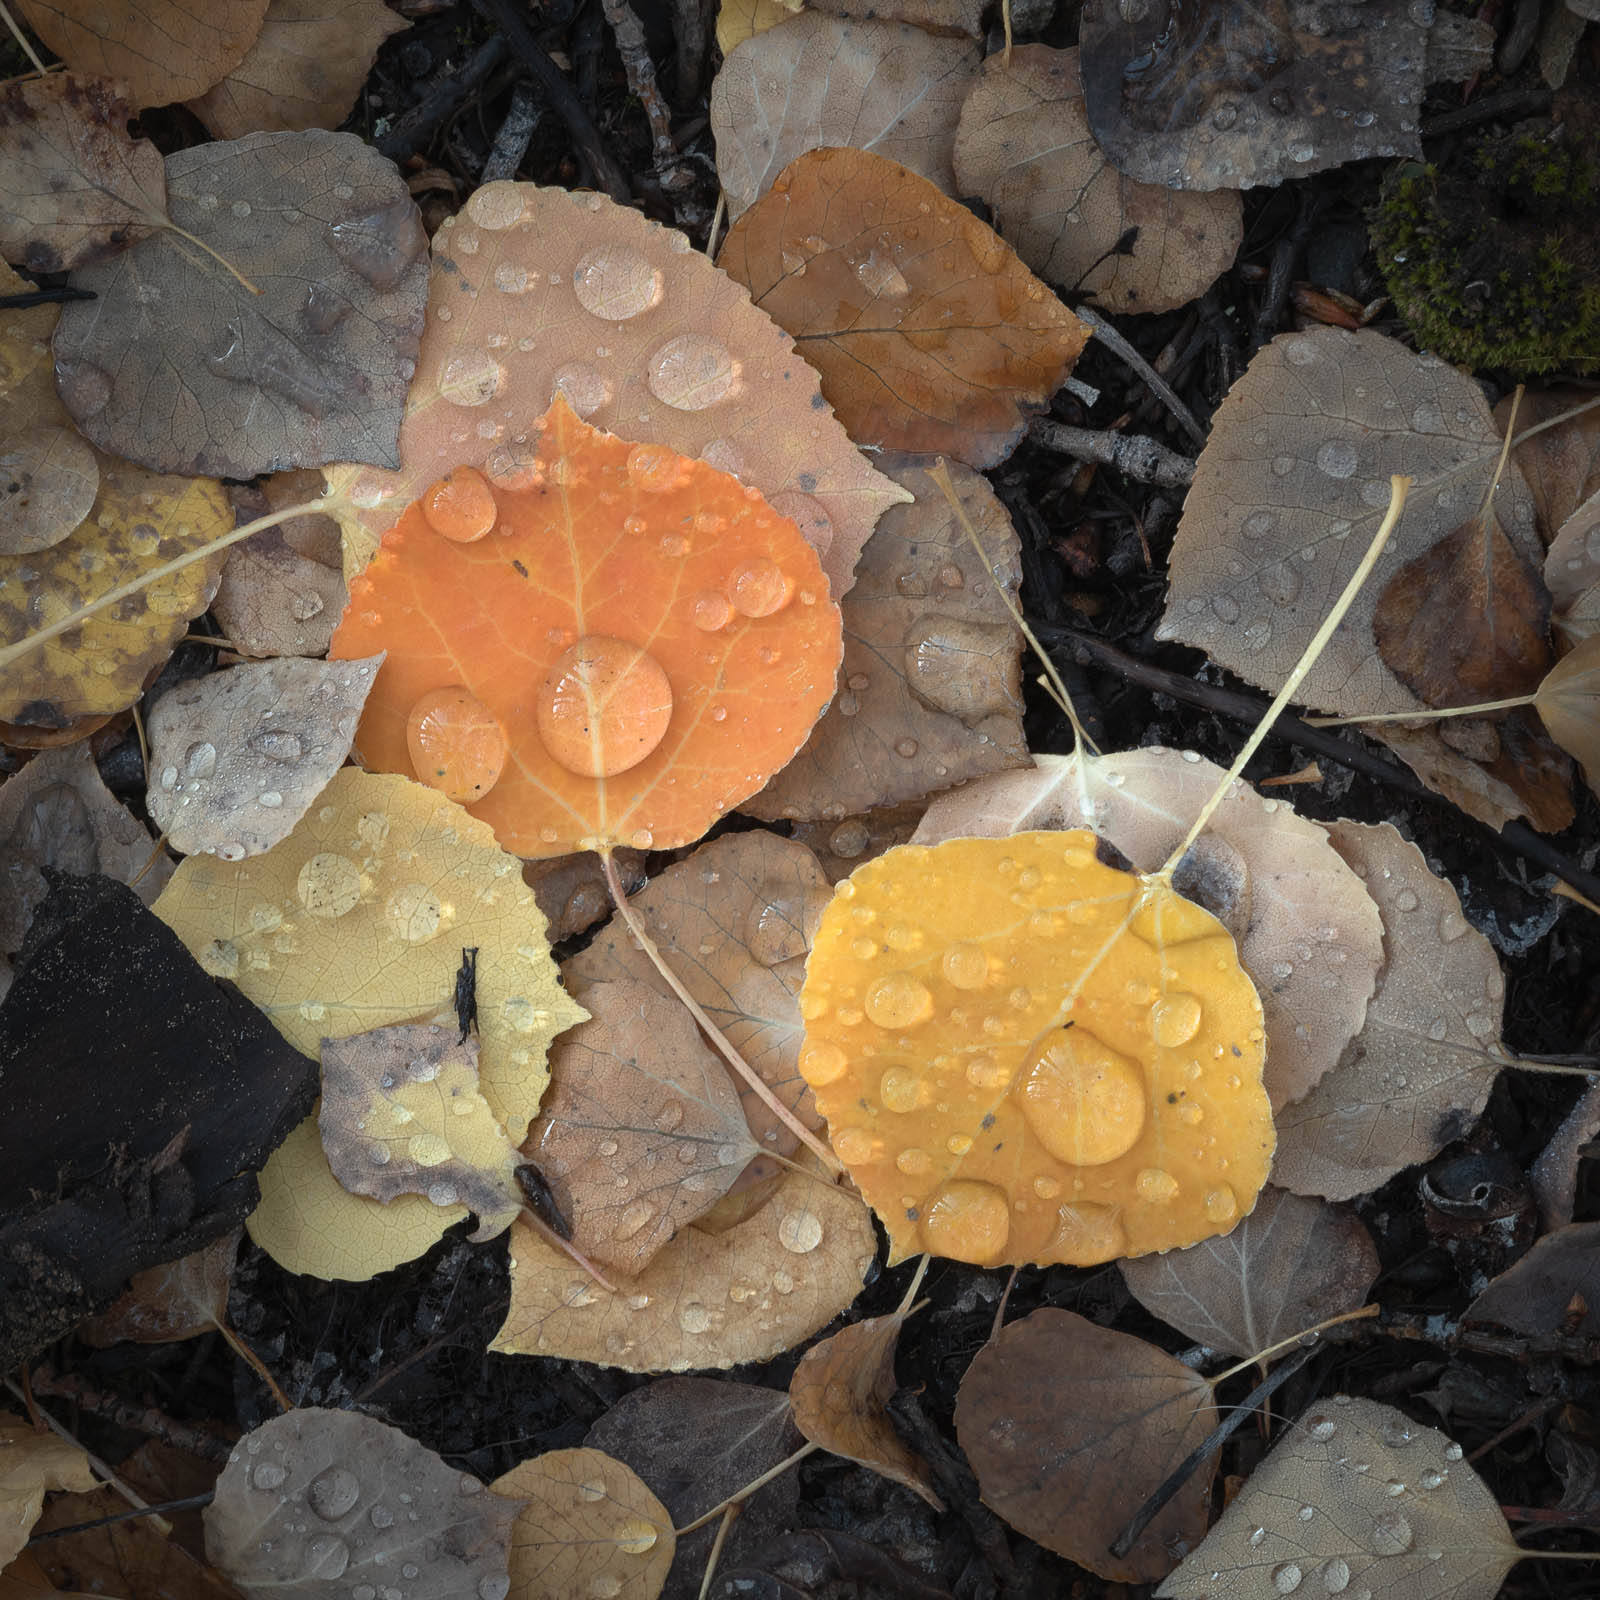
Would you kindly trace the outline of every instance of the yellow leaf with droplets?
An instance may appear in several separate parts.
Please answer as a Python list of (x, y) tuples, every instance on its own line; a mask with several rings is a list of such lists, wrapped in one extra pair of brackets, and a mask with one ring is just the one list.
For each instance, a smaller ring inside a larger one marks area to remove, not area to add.
[(1252, 1208), (1269, 1168), (1275, 1138), (1262, 1078), (1264, 1039), (1260, 1001), (1222, 924), (1160, 881), (1114, 870), (1096, 860), (1094, 835), (1075, 830), (900, 847), (867, 864), (838, 887), (817, 935), (800, 1001), (808, 1032), (799, 1064), (828, 1123), (833, 1148), (890, 1233), (893, 1261), (923, 1250), (987, 1266), (1011, 1262), (1086, 1264), (1185, 1245), (1228, 1230)]

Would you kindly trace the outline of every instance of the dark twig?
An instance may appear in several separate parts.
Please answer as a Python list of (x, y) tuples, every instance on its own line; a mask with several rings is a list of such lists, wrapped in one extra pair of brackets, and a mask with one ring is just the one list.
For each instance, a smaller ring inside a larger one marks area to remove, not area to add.
[(495, 35), (481, 43), (456, 72), (440, 79), (416, 105), (395, 120), (375, 143), (380, 153), (397, 163), (405, 160), (430, 137), (438, 124), (452, 115), (501, 63), (508, 53), (505, 40)]
[(674, 12), (677, 55), (676, 101), (681, 106), (691, 103), (698, 95), (706, 57), (706, 7), (702, 0), (675, 0)]
[[(1251, 726), (1259, 721), (1266, 704), (1258, 697), (1197, 682), (1192, 678), (1140, 661), (1090, 634), (1038, 624), (1036, 631), (1045, 642), (1067, 645), (1122, 674), (1130, 681)], [(1366, 744), (1349, 742), (1328, 730), (1313, 728), (1293, 716), (1282, 715), (1274, 727), (1271, 737), (1327, 757), (1408, 795), (1435, 805), (1446, 806), (1450, 803), (1428, 789), (1405, 768), (1373, 752)], [(1524, 823), (1509, 821), (1498, 830), (1471, 818), (1472, 823), (1544, 872), (1552, 873), (1589, 900), (1600, 903), (1600, 876), (1583, 868)], [(1461, 819), (1467, 816), (1452, 805), (1451, 814)]]
[(18, 293), (0, 296), (0, 309), (24, 309), (39, 305), (80, 301), (91, 301), (97, 298), (97, 292), (66, 286), (50, 289), (40, 288)]
[(1091, 461), (1112, 467), (1137, 480), (1167, 487), (1185, 487), (1193, 481), (1195, 463), (1148, 437), (1070, 427), (1041, 417), (1033, 420), (1029, 427), (1029, 438), (1048, 449), (1084, 461)]
[(480, 183), (514, 179), (541, 118), (541, 111), (530, 85), (519, 81), (512, 90), (509, 107), (480, 173)]
[(1466, 106), (1439, 115), (1428, 120), (1422, 128), (1422, 138), (1427, 139), (1477, 126), (1485, 122), (1499, 120), (1514, 122), (1530, 116), (1547, 114), (1553, 102), (1553, 92), (1547, 89), (1509, 91), (1483, 97)]
[(86, 1411), (119, 1425), (161, 1440), (173, 1447), (216, 1463), (226, 1464), (233, 1447), (231, 1442), (208, 1430), (180, 1422), (151, 1407), (142, 1407), (125, 1402), (116, 1396), (96, 1391), (76, 1377), (35, 1369), (30, 1377), (33, 1393), (43, 1396), (68, 1399)]
[(1077, 313), (1080, 319), (1089, 325), (1095, 335), (1129, 367), (1163, 403), (1180, 425), (1196, 443), (1203, 446), (1206, 441), (1206, 433), (1172, 388), (1118, 330), (1091, 308), (1079, 307)]
[(1255, 321), (1251, 343), (1252, 352), (1267, 344), (1279, 330), (1295, 276), (1320, 209), (1315, 198), (1302, 194), (1295, 222), (1274, 248), (1266, 292)]
[(645, 111), (652, 135), (654, 168), (663, 188), (669, 192), (687, 187), (694, 181), (693, 174), (678, 152), (671, 133), (671, 112), (660, 92), (653, 60), (649, 52), (642, 23), (627, 0), (601, 0), (601, 5), (619, 49), (630, 89)]
[(88, 1521), (52, 1529), (33, 1535), (28, 1542), (28, 1548), (47, 1542), (145, 1516), (161, 1516), (171, 1512), (196, 1509), (209, 1505), (214, 1500), (214, 1490), (189, 1497), (141, 1507), (128, 1508), (122, 1511)]

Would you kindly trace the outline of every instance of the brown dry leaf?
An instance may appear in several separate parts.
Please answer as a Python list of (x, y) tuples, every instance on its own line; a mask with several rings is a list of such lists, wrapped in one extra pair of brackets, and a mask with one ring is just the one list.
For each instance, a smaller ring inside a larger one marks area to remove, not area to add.
[(1600, 635), (1584, 638), (1549, 671), (1535, 694), (1534, 706), (1552, 738), (1581, 764), (1591, 789), (1600, 790)]
[(229, 862), (261, 854), (283, 839), (298, 823), (347, 758), (364, 702), (384, 658), (377, 656), (366, 660), (327, 662), (291, 657), (234, 667), (181, 685), (158, 700), (149, 714), (150, 782), (146, 799), (151, 817), (175, 849), (184, 855), (211, 853)]
[(787, 330), (822, 377), (824, 393), (855, 440), (865, 446), (947, 454), (982, 469), (1003, 461), (1021, 435), (1028, 411), (1042, 405), (1063, 382), (1087, 339), (1088, 330), (989, 228), (926, 180), (868, 151), (814, 150), (789, 165), (763, 197), (733, 225), (718, 257), (718, 266), (748, 287), (756, 304)]
[(426, 241), (417, 210), (393, 164), (351, 134), (270, 132), (179, 151), (165, 160), (169, 207), (174, 222), (209, 245), (262, 292), (252, 294), (218, 261), (169, 231), (153, 235), (116, 258), (80, 269), (73, 282), (98, 298), (65, 306), (54, 339), (58, 391), (75, 421), (96, 445), (155, 470), (238, 477), (343, 459), (394, 465), (396, 433), (421, 330), (427, 286)]
[(93, 1347), (107, 1347), (118, 1342), (159, 1343), (188, 1339), (213, 1331), (226, 1321), (232, 1274), (243, 1229), (238, 1227), (199, 1250), (176, 1260), (133, 1275), (129, 1288), (108, 1310), (79, 1325), (78, 1336)]
[(528, 450), (527, 431), (559, 390), (591, 425), (709, 462), (761, 491), (773, 508), (796, 522), (818, 553), (835, 598), (848, 589), (857, 557), (880, 512), (906, 496), (872, 469), (828, 410), (815, 376), (785, 335), (685, 238), (599, 195), (498, 182), (478, 189), (435, 236), (427, 326), (401, 429), (399, 473), (340, 466), (326, 475), (343, 502), (347, 578), (366, 567), (380, 536), (427, 487), (462, 464), (483, 468), (493, 480), (515, 483)]
[(245, 1434), (216, 1484), (216, 1497), (205, 1513), (207, 1557), (245, 1592), (288, 1600), (309, 1600), (407, 1576), (406, 1600), (457, 1600), (461, 1595), (505, 1594), (507, 1543), (517, 1508), (397, 1429), (355, 1411), (305, 1407), (274, 1418)]
[(918, 499), (885, 512), (862, 554), (855, 585), (843, 599), (844, 653), (835, 698), (798, 754), (742, 810), (765, 820), (834, 819), (876, 806), (898, 804), (1029, 759), (1021, 722), (1021, 636), (1004, 599), (1016, 600), (1021, 574), (1018, 541), (1004, 508), (985, 478), (956, 462), (949, 467), (956, 491), (985, 548), (980, 560), (955, 513), (921, 467), (904, 458), (879, 458), (879, 469)]
[(166, 187), (162, 155), (151, 142), (131, 138), (126, 130), (133, 110), (118, 83), (67, 73), (6, 85), (0, 100), (0, 254), (37, 273), (68, 270), (115, 253), (167, 224)]
[[(1235, 938), (1241, 964), (1260, 993), (1268, 1040), (1265, 1082), (1274, 1109), (1302, 1097), (1337, 1061), (1362, 1025), (1383, 959), (1383, 924), (1366, 888), (1334, 850), (1321, 826), (1299, 816), (1288, 802), (1265, 797), (1240, 782), (1231, 788), (1174, 878), (1177, 890), (1211, 910)], [(914, 837), (919, 844), (967, 835), (999, 837), (1034, 828), (1092, 827), (1142, 872), (1160, 869), (1216, 789), (1224, 770), (1192, 753), (1154, 747), (1087, 758), (1037, 755), (1034, 769), (981, 780), (934, 802)]]
[(1514, 1543), (1494, 1496), (1463, 1458), (1462, 1447), (1387, 1404), (1337, 1394), (1300, 1417), (1246, 1481), (1205, 1540), (1155, 1592), (1164, 1600), (1254, 1600), (1265, 1593), (1344, 1594), (1373, 1594), (1398, 1600), (1493, 1600), (1511, 1566), (1525, 1553)]
[(1600, 491), (1581, 504), (1562, 524), (1546, 555), (1544, 577), (1552, 595), (1554, 628), (1569, 645), (1600, 631)]
[(1530, 1186), (1538, 1202), (1542, 1224), (1548, 1232), (1573, 1221), (1579, 1165), (1583, 1158), (1583, 1148), (1600, 1133), (1600, 1083), (1594, 1083), (1580, 1096), (1529, 1170)]
[[(1600, 493), (1600, 407), (1596, 407), (1534, 435), (1513, 448), (1512, 458), (1522, 472), (1536, 507), (1539, 524), (1547, 542), (1583, 502)], [(1520, 434), (1562, 413), (1594, 401), (1594, 390), (1568, 385), (1525, 391), (1515, 409), (1515, 431)], [(1508, 394), (1495, 408), (1494, 418), (1503, 432), (1513, 414), (1513, 399)]]
[(562, 1195), (576, 1248), (601, 1265), (627, 1276), (636, 1275), (677, 1232), (716, 1203), (758, 1151), (742, 1111), (739, 1094), (722, 1060), (705, 1042), (680, 1000), (640, 981), (626, 980), (572, 985), (591, 1019), (566, 1033), (550, 1051), (551, 1084), (524, 1148)]
[(1378, 1187), (1404, 1167), (1424, 1161), (1467, 1130), (1481, 1111), (1500, 1068), (1511, 1061), (1499, 1041), (1505, 984), (1497, 957), (1488, 940), (1464, 919), (1455, 889), (1430, 871), (1420, 852), (1388, 824), (1370, 826), (1343, 820), (1329, 827), (1330, 841), (1366, 885), (1383, 918), (1386, 964), (1368, 1008), (1366, 1023), (1335, 1067), (1304, 1100), (1279, 1112), (1273, 1182), (1297, 1192), (1341, 1201)]
[(84, 521), (99, 491), (99, 465), (92, 447), (72, 427), (45, 425), (26, 429), (0, 442), (0, 538), (0, 555), (25, 555), (50, 548), (68, 536)]
[(1231, 265), (1243, 237), (1242, 201), (1236, 190), (1189, 194), (1130, 178), (1111, 165), (1091, 135), (1084, 107), (1078, 50), (1029, 45), (1012, 50), (1009, 68), (1002, 54), (989, 57), (964, 106), (955, 142), (954, 163), (959, 193), (979, 195), (989, 207), (997, 229), (1032, 269), (1050, 282), (1083, 294), (1107, 311), (1152, 313), (1177, 308), (1199, 297)]
[(826, 879), (831, 884), (849, 876), (856, 867), (897, 845), (909, 842), (920, 822), (924, 811), (923, 803), (915, 802), (892, 807), (885, 807), (837, 821), (797, 822), (792, 825), (791, 837), (814, 852)]
[(1268, 1185), (1250, 1215), (1230, 1234), (1188, 1248), (1120, 1263), (1121, 1272), (1141, 1306), (1191, 1338), (1226, 1354), (1246, 1358), (1334, 1315), (1359, 1308), (1381, 1268), (1377, 1252), (1362, 1221), (1348, 1211)]
[[(788, 1397), (783, 1391), (717, 1379), (684, 1376), (659, 1379), (622, 1396), (590, 1429), (583, 1442), (628, 1464), (661, 1500), (676, 1527), (684, 1527), (745, 1488), (789, 1456), (800, 1442), (791, 1421)], [(744, 1500), (721, 1549), (720, 1567), (725, 1571), (759, 1557), (768, 1540), (789, 1529), (799, 1497), (798, 1474), (785, 1471)], [(698, 1600), (708, 1557), (721, 1525), (715, 1521), (692, 1534), (680, 1535), (662, 1600)]]
[[(804, 847), (763, 831), (724, 835), (658, 875), (631, 902), (675, 974), (781, 1102), (811, 1128), (820, 1124), (797, 1064), (805, 1030), (796, 1004), (812, 939), (828, 898), (828, 887), (812, 854)], [(641, 982), (667, 997), (671, 989), (616, 918), (563, 971), (579, 1000), (591, 984), (626, 978)], [(744, 1114), (760, 1149), (788, 1155), (797, 1143), (753, 1093), (741, 1087)]]
[(1493, 1323), (1527, 1337), (1544, 1338), (1561, 1332), (1592, 1337), (1600, 1332), (1600, 1222), (1576, 1222), (1562, 1226), (1536, 1241), (1530, 1250), (1480, 1292), (1463, 1314), (1462, 1322)]
[(675, 1534), (669, 1513), (628, 1465), (594, 1448), (555, 1450), (522, 1463), (490, 1484), (493, 1492), (519, 1503), (510, 1538), (509, 1561), (511, 1582), (507, 1600), (548, 1600), (577, 1595), (613, 1597), (617, 1600), (657, 1600), (674, 1556)]
[(903, 1311), (858, 1322), (815, 1344), (805, 1353), (790, 1379), (789, 1394), (795, 1424), (808, 1441), (911, 1489), (936, 1510), (944, 1510), (925, 1462), (903, 1443), (885, 1409), (898, 1387), (894, 1369), (896, 1345), (906, 1318)]
[[(961, 1384), (954, 1417), (959, 1443), (974, 1468), (984, 1502), (1026, 1536), (1107, 1579), (1135, 1583), (1158, 1580), (1205, 1534), (1217, 1456), (1207, 1457), (1122, 1558), (1107, 1550), (1135, 1510), (1209, 1433), (1217, 1421), (1209, 1382), (1155, 1346), (1065, 1311), (1046, 1307), (1003, 1329), (974, 1359)], [(1071, 1396), (1070, 1404), (1040, 1403), (1045, 1394)]]
[(489, 1348), (497, 1353), (554, 1356), (595, 1362), (636, 1372), (719, 1368), (768, 1359), (808, 1338), (852, 1302), (874, 1257), (876, 1245), (869, 1212), (857, 1197), (807, 1172), (788, 1171), (776, 1180), (767, 1196), (724, 1231), (712, 1233), (694, 1224), (680, 1232), (636, 1278), (611, 1292), (577, 1271), (569, 1257), (548, 1245), (522, 1221), (511, 1228), (511, 1300), (506, 1319)]
[[(523, 863), (523, 880), (532, 889), (549, 925), (548, 936), (552, 944), (583, 932), (610, 915), (613, 906), (602, 860), (593, 850)], [(645, 852), (627, 849), (613, 851), (613, 864), (626, 894), (632, 895), (643, 888), (647, 878), (644, 870)]]
[(1114, 0), (1089, 0), (1082, 13), (1080, 39), (1088, 115), (1097, 141), (1114, 163), (1140, 181), (1196, 190), (1277, 184), (1349, 162), (1378, 156), (1421, 155), (1418, 122), (1432, 9), (1396, 0), (1373, 0), (1354, 11), (1335, 0), (1307, 0), (1296, 8), (1280, 0), (1244, 12), (1210, 0), (1186, 7), (1173, 0), (1129, 6)]
[(726, 58), (711, 87), (710, 118), (716, 142), (717, 166), (731, 217), (736, 219), (761, 196), (781, 171), (806, 151), (835, 145), (869, 150), (922, 176), (947, 193), (955, 192), (952, 152), (961, 106), (980, 63), (978, 48), (965, 40), (942, 37), (893, 21), (848, 21), (811, 10), (747, 39)]
[(384, 1028), (321, 1043), (323, 1093), (318, 1119), (323, 1148), (333, 1174), (348, 1191), (387, 1203), (403, 1195), (421, 1195), (438, 1208), (466, 1206), (480, 1219), (474, 1242), (499, 1236), (525, 1204), (514, 1173), (521, 1158), (479, 1088), (477, 1039), (458, 1039), (455, 1027), (417, 1024)]
[(111, 794), (100, 777), (86, 741), (41, 753), (0, 788), (0, 880), (6, 887), (0, 898), (0, 952), (11, 954), (19, 949), (35, 908), (48, 891), (40, 869), (47, 866), (78, 875), (101, 873), (133, 886), (145, 904), (152, 904), (174, 870), (163, 854), (146, 870), (156, 846), (149, 832)]
[(934, 34), (960, 34), (977, 41), (983, 38), (982, 16), (986, 7), (981, 0), (813, 0), (808, 9), (843, 18), (874, 19), (907, 24)]
[(384, 39), (410, 25), (378, 0), (270, 0), (258, 34), (240, 63), (189, 107), (218, 139), (233, 139), (257, 131), (338, 128), (353, 107)]
[(43, 1508), (46, 1491), (60, 1490), (87, 1492), (98, 1487), (84, 1448), (47, 1431), (36, 1431), (25, 1419), (10, 1413), (0, 1413), (0, 1568), (6, 1565), (22, 1551)]
[[(50, 1575), (31, 1552), (24, 1551), (13, 1559), (0, 1573), (0, 1600), (52, 1600), (65, 1594), (52, 1583)], [(65, 1600), (91, 1600), (89, 1595), (76, 1591), (65, 1596)], [(106, 1600), (104, 1596), (95, 1596), (92, 1600)]]

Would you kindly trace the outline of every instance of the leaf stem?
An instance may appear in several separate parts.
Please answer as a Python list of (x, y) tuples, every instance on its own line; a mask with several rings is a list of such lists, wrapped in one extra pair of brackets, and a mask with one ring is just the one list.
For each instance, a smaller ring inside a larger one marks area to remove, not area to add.
[(734, 1494), (685, 1526), (674, 1530), (677, 1538), (681, 1539), (723, 1515), (729, 1508), (739, 1505), (820, 1447), (808, 1442), (794, 1453), (742, 1487)]
[(0, 15), (21, 51), (25, 55), (35, 71), (42, 77), (47, 75), (49, 70), (43, 62), (25, 33), (4, 3), (0, 0)]
[(1215, 1385), (1255, 1365), (1264, 1363), (1273, 1355), (1292, 1346), (1313, 1340), (1325, 1330), (1344, 1323), (1376, 1317), (1381, 1309), (1378, 1304), (1372, 1303), (1352, 1311), (1336, 1315), (1274, 1343), (1209, 1378), (1209, 1382)]
[(1512, 709), (1534, 704), (1538, 694), (1530, 694), (1454, 708), (1422, 708), (1398, 713), (1356, 715), (1341, 717), (1308, 717), (1304, 719), (1308, 726), (1318, 727), (1434, 720)]
[(160, 226), (193, 245), (211, 257), (220, 265), (251, 295), (260, 296), (265, 292), (255, 285), (214, 248), (198, 237), (179, 226), (168, 217), (162, 217)]
[(296, 1409), (264, 1362), (231, 1326), (225, 1318), (213, 1316), (211, 1320), (235, 1354), (251, 1368), (263, 1382), (282, 1412), (287, 1413)]

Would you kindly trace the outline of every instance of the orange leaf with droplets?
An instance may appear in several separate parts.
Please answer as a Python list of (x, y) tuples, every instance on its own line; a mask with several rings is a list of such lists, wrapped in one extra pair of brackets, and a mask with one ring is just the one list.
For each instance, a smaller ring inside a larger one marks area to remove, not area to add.
[(808, 1029), (799, 1064), (828, 1123), (833, 1148), (889, 1232), (894, 1261), (922, 1250), (991, 1267), (1006, 1262), (1086, 1264), (1189, 1244), (1229, 1229), (1252, 1208), (1267, 1174), (1275, 1137), (1261, 1075), (1264, 1051), (1261, 1005), (1222, 923), (1159, 881), (1114, 870), (1097, 861), (1093, 834), (1071, 831), (898, 847), (864, 866), (837, 889), (815, 940), (799, 1005)]
[[(795, 525), (730, 476), (657, 445), (635, 445), (587, 426), (558, 396), (512, 477), (455, 474), (449, 493), (430, 492), (386, 535), (378, 556), (351, 586), (351, 603), (330, 649), (336, 659), (389, 650), (358, 731), (356, 745), (367, 767), (476, 792), (468, 811), (491, 824), (503, 846), (524, 857), (547, 857), (579, 849), (674, 848), (698, 839), (718, 816), (760, 788), (799, 748), (831, 695), (842, 649), (840, 616), (816, 556)], [(439, 691), (456, 687), (451, 716), (473, 742), (471, 749), (418, 741), (425, 766), (414, 766), (409, 727), (421, 701), (426, 722)], [(503, 772), (491, 784), (480, 762), (488, 718), (498, 723), (506, 744)], [(459, 542), (485, 516), (479, 485), (495, 514), (491, 532)]]

